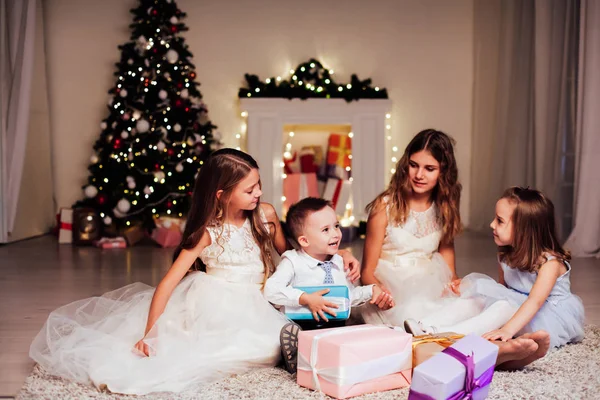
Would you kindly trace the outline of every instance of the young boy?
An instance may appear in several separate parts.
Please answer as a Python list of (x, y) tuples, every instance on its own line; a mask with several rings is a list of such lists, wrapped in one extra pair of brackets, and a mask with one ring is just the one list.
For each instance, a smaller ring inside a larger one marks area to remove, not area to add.
[(267, 281), (264, 290), (264, 296), (271, 303), (282, 306), (305, 306), (311, 310), (314, 319), (287, 324), (282, 329), (280, 337), (283, 357), (287, 370), (294, 374), (296, 369), (297, 353), (297, 336), (300, 329), (314, 329), (338, 327), (345, 325), (345, 321), (329, 321), (327, 314), (336, 316), (335, 310), (337, 306), (322, 296), (330, 290), (326, 289), (310, 294), (295, 287), (302, 286), (345, 285), (349, 288), (351, 306), (358, 306), (368, 301), (384, 309), (390, 309), (394, 304), (391, 296), (376, 285), (355, 287), (345, 275), (341, 256), (337, 254), (342, 236), (336, 214), (328, 201), (318, 198), (305, 198), (290, 207), (287, 216), (288, 227), (301, 249), (287, 251), (282, 255), (282, 259), (275, 272)]

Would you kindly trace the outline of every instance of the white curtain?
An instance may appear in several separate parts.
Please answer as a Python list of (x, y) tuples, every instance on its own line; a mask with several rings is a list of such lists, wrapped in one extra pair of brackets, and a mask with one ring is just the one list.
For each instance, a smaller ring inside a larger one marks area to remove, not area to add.
[(578, 0), (523, 1), (519, 0), (487, 0), (474, 2), (474, 48), (475, 54), (474, 81), (473, 135), (471, 178), (471, 207), (470, 228), (477, 231), (487, 231), (494, 212), (494, 204), (505, 188), (516, 185), (536, 187), (549, 195), (556, 204), (561, 228), (570, 229), (570, 221), (565, 224), (561, 216), (569, 215), (573, 193), (572, 185), (566, 189), (564, 165), (569, 162), (573, 165), (573, 159), (565, 160), (565, 146), (574, 134), (574, 113), (570, 113), (575, 103), (574, 79), (576, 75)]
[(600, 105), (600, 2), (596, 0), (582, 0), (581, 7), (581, 19), (579, 65), (579, 82), (575, 156), (575, 225), (566, 245), (576, 256), (591, 256), (600, 257)]
[(35, 34), (36, 0), (1, 0), (0, 5), (0, 171), (0, 242), (6, 242), (8, 234), (14, 226), (22, 177), (26, 146), (29, 117)]

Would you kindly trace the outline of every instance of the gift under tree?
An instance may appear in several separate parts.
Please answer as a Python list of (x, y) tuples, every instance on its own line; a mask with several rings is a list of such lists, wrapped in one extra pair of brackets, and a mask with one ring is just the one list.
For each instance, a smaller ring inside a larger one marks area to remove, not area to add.
[(195, 68), (191, 61), (192, 55), (180, 33), (188, 29), (182, 22), (185, 15), (172, 0), (140, 0), (137, 8), (130, 10), (134, 17), (130, 41), (120, 46), (121, 56), (117, 66), (115, 84), (109, 89), (108, 114), (100, 124), (101, 132), (90, 161), (88, 182), (84, 187), (85, 198), (76, 203), (74, 207), (91, 207), (99, 213), (105, 225), (121, 230), (134, 225), (149, 229), (154, 228), (154, 219), (162, 217), (184, 217), (188, 209), (195, 176), (210, 153), (220, 146), (220, 135), (207, 117), (207, 110), (198, 87)]

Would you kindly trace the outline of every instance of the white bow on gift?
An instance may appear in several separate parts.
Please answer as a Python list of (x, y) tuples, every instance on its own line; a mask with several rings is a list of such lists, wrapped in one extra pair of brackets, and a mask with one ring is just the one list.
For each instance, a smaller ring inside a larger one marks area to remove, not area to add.
[(313, 379), (315, 390), (321, 391), (321, 387), (319, 381), (319, 376), (328, 381), (339, 386), (352, 385), (407, 370), (412, 367), (412, 352), (401, 351), (397, 353), (349, 366), (342, 366), (326, 368), (317, 368), (318, 354), (318, 343), (321, 338), (363, 330), (379, 330), (383, 327), (369, 326), (359, 326), (350, 328), (332, 330), (314, 336), (310, 356), (310, 362), (302, 353), (298, 353), (298, 369), (300, 370), (312, 372)]

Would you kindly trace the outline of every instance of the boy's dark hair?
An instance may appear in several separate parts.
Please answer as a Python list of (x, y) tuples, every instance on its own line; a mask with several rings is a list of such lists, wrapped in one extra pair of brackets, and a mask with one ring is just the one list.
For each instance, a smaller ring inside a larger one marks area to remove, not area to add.
[(294, 240), (296, 240), (302, 235), (305, 221), (310, 214), (321, 210), (327, 207), (332, 207), (331, 202), (322, 198), (307, 197), (294, 204), (289, 208), (286, 219), (286, 225)]

